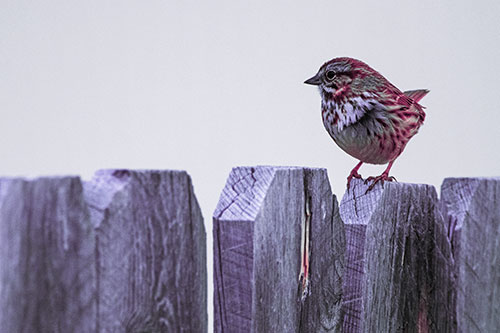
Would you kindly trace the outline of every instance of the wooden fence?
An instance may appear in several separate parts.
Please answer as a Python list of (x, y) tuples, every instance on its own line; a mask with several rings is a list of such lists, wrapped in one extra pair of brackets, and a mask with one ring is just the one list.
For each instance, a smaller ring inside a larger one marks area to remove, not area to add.
[(193, 193), (190, 177), (185, 172), (171, 171), (162, 172), (115, 170), (98, 172), (91, 182), (82, 182), (78, 177), (44, 178), (29, 181), (18, 179), (1, 179), (0, 185), (0, 332), (18, 332), (207, 332), (206, 283), (206, 237), (201, 213)]
[(207, 296), (206, 237), (200, 210), (188, 174), (180, 171), (145, 171), (111, 170), (97, 172), (93, 180), (84, 183), (77, 177), (0, 180), (0, 327), (2, 332), (303, 332), (494, 332), (500, 330), (500, 178), (445, 179), (439, 200), (434, 186), (389, 182), (366, 193), (367, 186), (358, 180), (353, 181), (351, 189), (339, 202), (331, 191), (326, 170), (294, 167), (239, 167), (232, 170), (213, 215), (214, 263), (214, 327), (207, 328)]

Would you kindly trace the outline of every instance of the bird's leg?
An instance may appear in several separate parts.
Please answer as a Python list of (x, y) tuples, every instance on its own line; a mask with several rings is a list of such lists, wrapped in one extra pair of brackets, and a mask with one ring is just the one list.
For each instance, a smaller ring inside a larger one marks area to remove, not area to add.
[(380, 175), (375, 177), (371, 176), (369, 177), (365, 180), (365, 184), (370, 181), (374, 181), (372, 183), (368, 188), (366, 192), (367, 192), (373, 189), (376, 184), (380, 181), (382, 181), (381, 182), (383, 186), (384, 181), (396, 181), (395, 177), (391, 176), (389, 176), (389, 172), (395, 160), (391, 160), (393, 161), (390, 161), (385, 171)]
[(349, 191), (351, 179), (354, 178), (362, 179), (361, 175), (358, 172), (359, 169), (363, 163), (361, 160), (352, 170), (347, 178), (347, 190)]

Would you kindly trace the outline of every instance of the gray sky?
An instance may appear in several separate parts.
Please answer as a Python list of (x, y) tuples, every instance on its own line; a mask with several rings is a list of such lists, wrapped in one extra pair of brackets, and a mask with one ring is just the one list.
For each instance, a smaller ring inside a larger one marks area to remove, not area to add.
[[(392, 173), (399, 181), (428, 183), (439, 186), (443, 178), (451, 176), (499, 176), (500, 112), (498, 101), (500, 82), (500, 2), (496, 1), (311, 1), (295, 2), (281, 1), (45, 1), (0, 0), (0, 175), (34, 176), (52, 174), (81, 174), (88, 178), (99, 168), (185, 169), (190, 173), (206, 222), (211, 256), (211, 215), (231, 167), (242, 165), (288, 165), (326, 167), (335, 193), (341, 196), (345, 188), (345, 179), (357, 161), (337, 148), (323, 128), (320, 111), (320, 98), (316, 88), (301, 83), (314, 74), (323, 62), (337, 56), (349, 56), (365, 61), (402, 90), (427, 88), (432, 91), (420, 102), (428, 108), (426, 122), (394, 165)], [(363, 166), (359, 172), (364, 176), (381, 174), (384, 166)]]

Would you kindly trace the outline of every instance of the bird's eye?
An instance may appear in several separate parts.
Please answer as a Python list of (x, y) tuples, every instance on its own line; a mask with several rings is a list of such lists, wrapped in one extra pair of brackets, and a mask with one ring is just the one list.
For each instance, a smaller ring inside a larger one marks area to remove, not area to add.
[(331, 81), (332, 80), (335, 78), (335, 72), (333, 71), (327, 71), (326, 76), (327, 79)]

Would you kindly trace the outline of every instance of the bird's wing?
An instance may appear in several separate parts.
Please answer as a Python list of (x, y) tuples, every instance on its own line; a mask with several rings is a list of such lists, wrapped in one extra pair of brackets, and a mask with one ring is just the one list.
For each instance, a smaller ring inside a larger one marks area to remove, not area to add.
[(414, 101), (398, 89), (390, 84), (386, 89), (383, 90), (379, 96), (383, 103), (387, 108), (388, 111), (394, 111), (402, 109), (407, 109), (413, 105)]
[(405, 115), (410, 116), (412, 113), (416, 116), (422, 121), (425, 119), (425, 113), (422, 106), (417, 102), (424, 96), (428, 93), (428, 90), (419, 90), (411, 91), (403, 93), (396, 88), (394, 89), (388, 89), (384, 91), (382, 98), (385, 99), (384, 103), (387, 107), (387, 111), (392, 112), (396, 112)]

